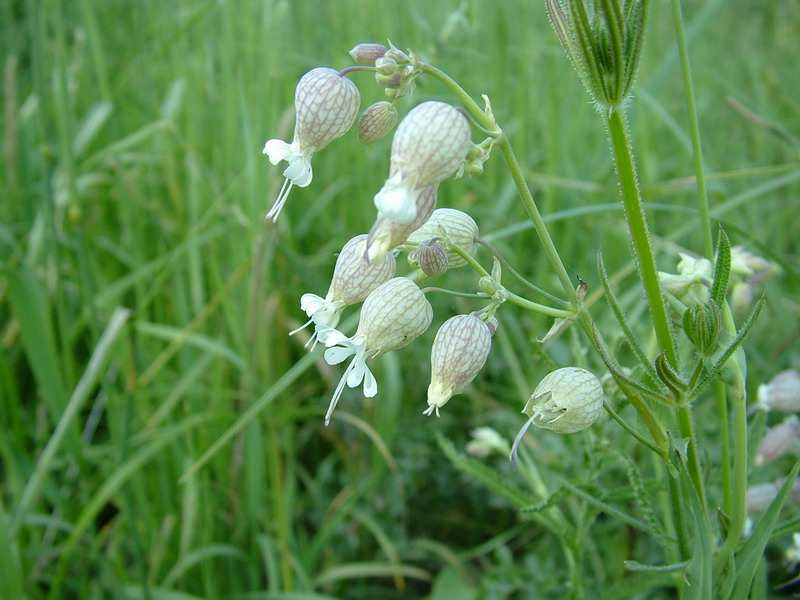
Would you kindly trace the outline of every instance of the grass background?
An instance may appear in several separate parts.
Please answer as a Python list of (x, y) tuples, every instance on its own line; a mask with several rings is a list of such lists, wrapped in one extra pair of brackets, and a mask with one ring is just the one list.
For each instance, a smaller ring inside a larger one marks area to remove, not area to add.
[[(508, 437), (521, 425), (518, 410), (540, 377), (556, 364), (595, 364), (571, 333), (545, 349), (536, 342), (550, 323), (505, 306), (489, 364), (469, 393), (450, 402), (440, 419), (423, 419), (430, 343), (439, 322), (474, 305), (469, 300), (434, 297), (434, 327), (410, 348), (377, 361), (380, 396), (370, 403), (347, 393), (330, 429), (320, 420), (338, 373), (285, 334), (300, 322), (299, 294), (326, 291), (336, 252), (349, 237), (367, 231), (374, 218), (371, 199), (387, 175), (389, 139), (362, 148), (352, 132), (315, 157), (313, 186), (294, 191), (276, 229), (262, 221), (281, 181), (260, 153), (265, 138), (290, 135), (294, 84), (303, 72), (319, 64), (343, 68), (355, 43), (388, 39), (443, 67), (475, 95), (487, 92), (523, 163), (568, 269), (599, 289), (594, 253), (602, 247), (610, 270), (624, 269), (631, 259), (604, 131), (549, 28), (542, 4), (534, 2), (374, 2), (360, 1), (114, 2), (11, 0), (0, 7), (4, 74), (3, 161), (0, 209), (0, 518), (3, 597), (255, 598), (554, 597), (566, 590), (566, 567), (549, 534), (515, 510), (515, 505), (463, 475), (443, 455), (437, 432), (461, 450), (473, 427), (489, 424)], [(685, 5), (714, 216), (725, 224), (733, 241), (784, 265), (784, 275), (768, 284), (768, 309), (748, 343), (752, 388), (782, 368), (798, 365), (798, 254), (800, 250), (800, 72), (796, 67), (798, 3), (707, 0)], [(700, 250), (683, 95), (668, 6), (654, 1), (644, 58), (631, 108), (631, 128), (662, 269), (673, 268), (678, 248)], [(631, 487), (632, 469), (658, 504), (658, 483), (651, 463), (612, 422), (579, 436), (531, 435), (543, 479), (550, 485), (561, 475), (634, 512), (646, 512)], [(558, 289), (499, 158), (494, 157), (481, 177), (443, 184), (439, 204), (466, 209), (520, 271), (546, 289)], [(588, 589), (628, 598), (641, 585), (644, 598), (668, 593), (623, 570), (622, 559), (663, 562), (658, 545), (572, 496), (562, 502), (580, 529), (582, 573)], [(70, 399), (83, 401), (23, 512), (18, 510), (37, 463)], [(129, 308), (131, 318), (85, 386), (74, 391), (116, 307)], [(449, 99), (437, 82), (422, 80), (414, 97), (401, 101), (402, 112), (423, 98)], [(643, 310), (641, 289), (623, 277), (620, 292), (633, 315)], [(244, 414), (250, 415), (207, 462), (180, 478)], [(355, 74), (364, 106), (382, 95), (369, 74)], [(475, 284), (469, 273), (449, 273), (441, 284), (468, 292)], [(503, 456), (485, 459), (507, 481), (523, 484)], [(712, 442), (719, 426), (701, 407), (700, 437)], [(769, 481), (787, 470), (785, 464), (755, 477)], [(592, 311), (614, 333), (604, 304)]]

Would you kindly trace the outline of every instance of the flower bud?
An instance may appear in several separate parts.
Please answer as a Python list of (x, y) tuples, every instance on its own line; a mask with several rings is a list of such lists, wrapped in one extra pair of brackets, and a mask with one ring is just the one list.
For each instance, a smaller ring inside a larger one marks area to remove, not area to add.
[(349, 338), (335, 329), (329, 329), (320, 334), (320, 339), (328, 347), (324, 355), (325, 361), (333, 366), (353, 357), (335, 390), (325, 417), (325, 424), (327, 425), (345, 387), (355, 388), (363, 383), (364, 397), (374, 397), (378, 390), (377, 382), (367, 365), (367, 361), (385, 353), (400, 349), (412, 342), (428, 328), (432, 319), (432, 308), (424, 294), (416, 284), (408, 278), (396, 277), (384, 283), (371, 292), (362, 306), (358, 327), (355, 334)]
[(793, 370), (787, 370), (778, 374), (767, 384), (760, 385), (758, 389), (758, 403), (759, 407), (765, 410), (769, 410), (785, 412), (795, 412), (800, 411), (800, 373)]
[[(471, 255), (475, 253), (476, 247), (476, 241), (479, 235), (478, 227), (474, 220), (467, 213), (455, 209), (444, 208), (433, 211), (429, 219), (422, 226), (409, 236), (408, 241), (412, 244), (420, 244), (424, 241), (439, 237), (449, 244), (457, 245), (467, 253)], [(453, 250), (448, 249), (448, 263), (450, 269), (462, 267), (468, 263), (463, 258)]]
[(388, 132), (392, 130), (397, 122), (398, 116), (397, 111), (392, 103), (385, 101), (380, 101), (369, 106), (362, 114), (358, 123), (358, 131), (359, 139), (363, 144), (368, 144), (383, 138)]
[(398, 70), (398, 63), (393, 59), (385, 56), (378, 58), (375, 62), (375, 66), (377, 73), (386, 76), (390, 76), (395, 74)]
[(755, 465), (760, 466), (773, 461), (783, 456), (800, 448), (800, 420), (796, 415), (791, 415), (778, 425), (768, 429), (758, 448), (755, 460)]
[(471, 383), (483, 367), (490, 353), (492, 335), (486, 323), (475, 315), (457, 315), (449, 319), (438, 329), (431, 351), (431, 382), (428, 389), (428, 407), (423, 414), (429, 415), (434, 412), (439, 416), (439, 408), (445, 405), (453, 395), (459, 393)]
[(720, 308), (713, 302), (691, 305), (683, 314), (683, 324), (685, 333), (701, 355), (708, 356), (713, 353), (717, 346), (722, 324), (722, 318)]
[(374, 199), (375, 205), (382, 215), (397, 223), (410, 223), (416, 218), (416, 196), (427, 186), (439, 183), (455, 174), (462, 165), (470, 146), (470, 126), (465, 116), (453, 106), (442, 102), (428, 101), (419, 105), (407, 114), (396, 130), (392, 145), (390, 176)]
[(672, 366), (664, 353), (660, 353), (656, 358), (654, 362), (656, 373), (661, 381), (664, 383), (675, 396), (679, 396), (687, 389), (688, 385), (677, 371)]
[(308, 343), (315, 344), (317, 338), (322, 331), (337, 325), (343, 309), (347, 306), (361, 302), (376, 288), (394, 276), (396, 265), (394, 256), (390, 254), (370, 263), (365, 256), (367, 245), (367, 235), (363, 234), (349, 240), (338, 255), (330, 285), (325, 298), (309, 293), (303, 295), (300, 302), (302, 310), (308, 315), (309, 321), (299, 328), (289, 333), (293, 335), (313, 323), (315, 327), (315, 331)]
[(387, 53), (387, 49), (384, 45), (377, 43), (359, 43), (349, 51), (349, 53), (355, 63), (363, 65), (370, 65), (374, 64), (376, 60), (382, 57)]
[(282, 172), (286, 179), (275, 203), (268, 213), (267, 218), (276, 221), (293, 186), (306, 187), (312, 182), (311, 156), (347, 132), (355, 120), (360, 105), (360, 95), (355, 84), (335, 70), (325, 67), (318, 67), (308, 72), (299, 80), (295, 92), (295, 107), (296, 115), (293, 142), (289, 144), (279, 139), (267, 140), (263, 151), (273, 165), (285, 160), (289, 166)]
[(386, 51), (386, 57), (394, 60), (398, 63), (406, 63), (410, 61), (409, 55), (393, 46)]
[(376, 83), (382, 87), (386, 88), (385, 93), (386, 97), (393, 99), (400, 96), (398, 89), (403, 85), (403, 74), (400, 72), (396, 72), (390, 75), (385, 75), (380, 73), (376, 73), (375, 78)]
[(416, 264), (425, 274), (430, 277), (445, 273), (448, 268), (448, 256), (446, 251), (439, 241), (434, 239), (424, 242), (414, 251), (409, 256), (409, 261)]
[(413, 232), (420, 228), (430, 217), (436, 205), (437, 199), (438, 186), (430, 186), (417, 195), (416, 218), (412, 222), (407, 224), (397, 223), (379, 214), (373, 226), (370, 231), (367, 245), (369, 260), (379, 259), (392, 249), (405, 242)]

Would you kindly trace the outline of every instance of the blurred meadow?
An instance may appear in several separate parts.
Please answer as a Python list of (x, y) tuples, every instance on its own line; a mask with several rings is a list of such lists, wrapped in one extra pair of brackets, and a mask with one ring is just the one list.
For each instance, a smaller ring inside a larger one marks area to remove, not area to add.
[[(260, 153), (265, 139), (291, 135), (295, 81), (314, 65), (351, 65), (347, 51), (358, 42), (391, 40), (446, 70), (476, 97), (485, 92), (515, 147), (568, 270), (600, 294), (594, 256), (601, 248), (627, 311), (640, 318), (647, 308), (635, 277), (606, 135), (561, 50), (540, 2), (306, 0), (177, 1), (7, 0), (0, 7), (4, 107), (0, 213), (0, 587), (1, 598), (231, 598), (305, 600), (325, 598), (558, 598), (566, 593), (569, 572), (553, 535), (521, 508), (548, 497), (517, 494), (529, 484), (500, 452), (469, 460), (463, 452), (474, 428), (489, 425), (509, 440), (525, 419), (518, 413), (538, 381), (556, 365), (579, 364), (603, 372), (574, 327), (545, 347), (538, 341), (552, 324), (544, 317), (505, 307), (487, 366), (466, 394), (451, 400), (439, 419), (424, 417), (430, 347), (436, 327), (450, 315), (470, 310), (473, 300), (433, 294), (434, 326), (411, 346), (375, 362), (381, 393), (371, 401), (347, 391), (330, 428), (321, 419), (340, 373), (286, 334), (306, 320), (297, 303), (302, 292), (325, 293), (338, 249), (352, 236), (368, 231), (376, 214), (371, 200), (388, 173), (390, 137), (364, 147), (352, 131), (315, 157), (313, 186), (294, 190), (276, 227), (263, 220), (283, 178)], [(783, 267), (766, 285), (767, 305), (747, 342), (751, 391), (783, 369), (800, 366), (800, 219), (800, 71), (797, 67), (800, 3), (707, 0), (684, 3), (714, 220), (724, 224), (731, 240)], [(586, 494), (644, 518), (664, 501), (653, 462), (610, 418), (587, 432), (566, 438), (542, 431), (529, 435), (543, 488), (563, 489), (556, 501), (576, 524), (579, 571), (587, 598), (671, 598), (668, 573), (655, 578), (624, 570), (623, 560), (659, 563), (659, 546), (620, 518), (586, 501)], [(673, 271), (679, 250), (701, 251), (685, 100), (668, 4), (655, 0), (629, 121), (660, 269)], [(501, 160), (493, 156), (482, 175), (443, 184), (438, 204), (468, 210), (482, 232), (525, 276), (548, 290), (557, 286)], [(796, 505), (782, 514), (790, 525), (770, 543), (758, 584), (763, 591), (795, 575), (782, 557), (797, 526)], [(414, 95), (399, 102), (401, 115), (423, 99), (456, 100), (433, 79), (422, 79)], [(712, 450), (720, 429), (711, 404), (696, 408), (698, 434)], [(383, 96), (370, 73), (355, 73), (364, 107)], [(780, 461), (752, 473), (753, 483), (784, 477), (792, 463)], [(446, 275), (447, 288), (474, 291), (474, 276), (460, 270)], [(590, 311), (611, 332), (617, 326), (602, 299)]]

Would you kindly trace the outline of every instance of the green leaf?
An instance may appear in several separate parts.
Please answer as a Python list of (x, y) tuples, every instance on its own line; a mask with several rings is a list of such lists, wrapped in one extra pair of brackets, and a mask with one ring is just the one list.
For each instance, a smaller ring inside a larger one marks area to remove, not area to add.
[(726, 364), (743, 342), (758, 317), (765, 302), (765, 295), (762, 293), (742, 326), (735, 337), (724, 351), (720, 355), (712, 367), (708, 369), (706, 375), (694, 389), (690, 393), (690, 397), (698, 397), (702, 392), (717, 376), (724, 368)]
[(626, 57), (624, 95), (625, 97), (629, 93), (635, 79), (640, 59), (643, 44), (645, 28), (649, 5), (649, 0), (631, 1), (626, 17), (626, 46), (625, 51)]
[(381, 577), (391, 577), (398, 573), (405, 577), (426, 581), (430, 581), (431, 577), (427, 571), (410, 565), (394, 565), (386, 563), (372, 562), (359, 562), (342, 564), (331, 567), (322, 572), (314, 582), (318, 585), (323, 585), (342, 580)]
[(563, 488), (559, 488), (554, 492), (552, 493), (546, 498), (540, 502), (520, 508), (520, 513), (527, 514), (538, 513), (544, 511), (552, 506), (565, 495), (565, 491)]
[(644, 564), (631, 560), (627, 560), (623, 563), (627, 571), (628, 570), (634, 572), (670, 573), (684, 570), (689, 565), (689, 561), (685, 561), (666, 565), (650, 565)]
[(576, 40), (580, 49), (581, 62), (585, 65), (589, 91), (598, 101), (605, 101), (609, 98), (598, 59), (598, 52), (594, 41), (592, 29), (582, 0), (570, 0), (570, 11)]
[(455, 569), (449, 567), (442, 570), (436, 578), (433, 585), (433, 590), (428, 600), (474, 600), (478, 594), (478, 590), (467, 581), (460, 576)]
[(736, 556), (737, 571), (734, 585), (733, 600), (743, 600), (747, 597), (760, 560), (777, 522), (779, 515), (788, 495), (794, 485), (800, 470), (800, 460), (793, 467), (783, 484), (780, 490), (767, 509), (757, 522), (751, 535)]
[(724, 302), (729, 281), (731, 265), (731, 257), (730, 242), (724, 230), (720, 226), (718, 237), (712, 287), (711, 290), (711, 298), (720, 308)]
[(692, 557), (688, 564), (686, 574), (687, 584), (684, 597), (688, 600), (707, 600), (712, 597), (713, 575), (712, 576), (713, 563), (712, 535), (710, 525), (697, 492), (689, 475), (684, 461), (680, 459), (679, 466), (681, 487), (684, 492), (684, 499), (688, 498), (689, 511), (691, 518), (691, 525), (690, 529), (694, 534), (692, 538)]
[(613, 101), (616, 103), (621, 101), (624, 84), (625, 61), (623, 53), (623, 46), (624, 42), (623, 31), (623, 26), (624, 22), (621, 7), (618, 0), (602, 0), (597, 4), (601, 8), (610, 38), (610, 51), (612, 62), (611, 67), (614, 83)]

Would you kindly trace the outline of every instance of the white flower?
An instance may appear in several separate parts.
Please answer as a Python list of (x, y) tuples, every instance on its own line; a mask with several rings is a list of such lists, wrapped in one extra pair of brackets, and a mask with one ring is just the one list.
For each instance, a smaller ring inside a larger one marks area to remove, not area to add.
[(403, 224), (392, 221), (379, 213), (374, 224), (369, 233), (368, 246), (368, 256), (369, 260), (379, 259), (392, 249), (405, 242), (412, 233), (418, 229), (428, 220), (436, 205), (438, 185), (433, 185), (422, 190), (416, 199), (416, 217), (411, 223)]
[(776, 426), (769, 428), (766, 432), (758, 447), (755, 463), (758, 467), (777, 459), (790, 452), (797, 451), (800, 446), (800, 420), (796, 415), (791, 415)]
[[(747, 490), (746, 498), (747, 500), (747, 508), (749, 512), (761, 512), (767, 509), (779, 492), (786, 479), (779, 479), (773, 482), (763, 483), (750, 486)], [(795, 504), (800, 502), (800, 479), (796, 479), (791, 489), (787, 500)]]
[(470, 314), (451, 317), (437, 331), (431, 351), (431, 379), (427, 395), (428, 408), (424, 412), (427, 416), (435, 413), (439, 417), (439, 409), (447, 403), (452, 396), (460, 392), (471, 383), (483, 367), (491, 349), (492, 333), (486, 323), (477, 316)]
[(787, 370), (778, 374), (767, 384), (761, 384), (758, 389), (758, 400), (757, 407), (763, 410), (771, 410), (783, 412), (795, 412), (800, 411), (800, 373), (794, 370)]
[(393, 138), (391, 157), (390, 176), (373, 200), (381, 216), (401, 224), (414, 222), (416, 216), (417, 196), (427, 187), (441, 182), (457, 173), (463, 163), (471, 144), (469, 123), (464, 115), (451, 105), (442, 102), (428, 101), (419, 105), (407, 114), (400, 124)]
[(394, 256), (390, 253), (379, 260), (368, 261), (366, 257), (367, 235), (363, 234), (350, 239), (342, 249), (337, 258), (332, 279), (325, 298), (309, 293), (303, 294), (300, 303), (301, 308), (310, 319), (304, 325), (290, 333), (291, 336), (313, 323), (316, 329), (306, 345), (313, 344), (312, 351), (320, 333), (326, 329), (336, 327), (343, 309), (347, 306), (361, 302), (376, 288), (394, 276), (396, 264)]
[(367, 366), (366, 362), (382, 354), (403, 348), (423, 333), (430, 325), (432, 318), (432, 307), (419, 287), (408, 278), (396, 277), (386, 282), (371, 292), (362, 306), (358, 328), (351, 338), (334, 329), (327, 329), (319, 335), (321, 340), (328, 348), (323, 356), (329, 365), (339, 364), (353, 357), (335, 390), (325, 417), (326, 426), (346, 386), (354, 389), (363, 383), (364, 397), (373, 397), (378, 393), (377, 381)]
[(750, 252), (744, 246), (738, 245), (731, 248), (731, 273), (747, 277), (758, 273), (771, 272), (779, 269), (777, 265), (765, 259)]
[[(459, 247), (467, 253), (471, 255), (475, 253), (477, 239), (479, 235), (478, 225), (470, 215), (460, 210), (447, 208), (441, 208), (433, 211), (429, 219), (418, 229), (408, 236), (408, 244), (417, 246), (432, 239), (439, 238)], [(452, 269), (461, 267), (467, 264), (465, 259), (453, 250), (448, 249), (448, 268)]]
[(293, 186), (306, 187), (312, 182), (311, 156), (346, 133), (352, 125), (358, 112), (360, 97), (358, 90), (352, 82), (332, 68), (318, 67), (306, 73), (298, 82), (295, 93), (295, 105), (296, 117), (293, 141), (290, 145), (280, 139), (271, 139), (266, 142), (263, 152), (274, 166), (284, 160), (289, 164), (283, 173), (285, 180), (277, 199), (266, 217), (276, 221)]
[(497, 431), (490, 427), (479, 427), (471, 432), (472, 438), (466, 445), (466, 449), (467, 453), (480, 458), (485, 458), (493, 452), (497, 452), (506, 455), (509, 451), (509, 447), (508, 443)]
[(528, 415), (529, 419), (519, 432), (512, 447), (511, 460), (515, 461), (517, 450), (528, 428), (532, 425), (560, 433), (574, 433), (590, 427), (601, 415), (604, 399), (604, 394), (601, 382), (595, 375), (584, 369), (573, 367), (565, 367), (551, 372), (543, 378), (524, 407), (522, 412)]
[(713, 268), (712, 262), (704, 258), (696, 258), (680, 252), (680, 260), (677, 266), (678, 274), (659, 272), (659, 279), (663, 288), (687, 304), (701, 304), (707, 301), (710, 296), (709, 288), (711, 283)]

